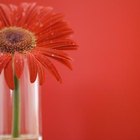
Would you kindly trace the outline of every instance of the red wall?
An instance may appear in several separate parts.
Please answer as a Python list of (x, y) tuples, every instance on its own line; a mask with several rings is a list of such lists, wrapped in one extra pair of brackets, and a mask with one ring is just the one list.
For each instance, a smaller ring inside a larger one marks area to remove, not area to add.
[[(138, 0), (38, 0), (38, 3), (55, 7), (56, 11), (63, 12), (67, 17), (67, 19), (75, 31), (75, 38), (79, 44), (80, 47), (78, 51), (71, 53), (74, 59), (75, 59), (73, 63), (74, 69), (73, 73), (69, 71), (61, 65), (58, 65), (63, 78), (63, 84), (57, 83), (49, 74), (47, 83), (43, 87), (42, 91), (43, 101), (43, 132), (44, 140), (140, 140), (140, 1)], [(20, 0), (12, 0), (16, 2)], [(7, 0), (7, 3), (11, 1)]]

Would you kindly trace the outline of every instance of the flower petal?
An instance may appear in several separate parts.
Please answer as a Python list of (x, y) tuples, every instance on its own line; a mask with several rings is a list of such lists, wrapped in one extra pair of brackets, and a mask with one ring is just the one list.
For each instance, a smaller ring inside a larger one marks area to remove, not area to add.
[(40, 86), (41, 85), (45, 82), (46, 78), (46, 75), (45, 68), (36, 58), (37, 64), (38, 73), (39, 81)]
[[(47, 56), (52, 58), (58, 61), (66, 66), (70, 69), (72, 70), (72, 67), (70, 62), (68, 61), (71, 61), (71, 58), (67, 57), (67, 55), (66, 54), (62, 52), (58, 54), (59, 53), (50, 52), (46, 52), (46, 48), (43, 52), (43, 50), (39, 50), (42, 55), (44, 55), (44, 57), (48, 57)], [(58, 52), (60, 52), (59, 50)]]
[[(37, 6), (36, 3), (29, 3), (31, 4), (27, 3), (23, 3), (25, 4), (22, 4), (23, 9), (25, 9), (24, 12), (25, 12), (24, 21), (22, 19), (23, 26), (25, 27), (29, 27), (27, 26), (31, 23), (31, 19), (33, 18), (30, 18), (34, 16), (34, 13), (38, 12), (35, 10), (37, 10), (36, 7)], [(28, 7), (26, 8), (23, 6), (27, 6), (28, 4)], [(33, 21), (32, 20), (32, 22), (33, 22)]]
[(72, 70), (72, 66), (70, 62), (68, 60), (62, 59), (57, 58), (56, 60), (63, 64), (71, 70)]
[(38, 6), (35, 8), (34, 14), (33, 14), (31, 19), (30, 17), (30, 21), (28, 27), (29, 29), (37, 33), (38, 31), (39, 33), (42, 28), (40, 27), (44, 27), (45, 22), (48, 18), (49, 17), (53, 14), (52, 13), (53, 8), (51, 7), (46, 7)]
[(24, 60), (22, 54), (18, 53), (17, 51), (14, 55), (14, 62), (15, 72), (17, 77), (20, 78), (21, 75), (23, 71), (24, 67)]
[(45, 48), (41, 47), (43, 48), (39, 47), (35, 49), (37, 50), (36, 51), (40, 52), (42, 54), (52, 58), (57, 58), (71, 60), (71, 59), (67, 54), (60, 50), (53, 49), (49, 48)]
[(4, 70), (4, 73), (5, 79), (9, 88), (13, 90), (14, 88), (14, 80), (13, 73), (12, 62), (12, 58), (6, 66)]
[(24, 27), (25, 26), (25, 22), (27, 17), (26, 15), (29, 8), (31, 4), (29, 3), (23, 2), (23, 4), (22, 2), (20, 6), (18, 6), (17, 13), (15, 13), (15, 19), (17, 22), (16, 21), (17, 24), (15, 25)]
[(38, 54), (34, 56), (36, 57), (36, 59), (48, 70), (52, 73), (52, 74), (57, 80), (58, 81), (62, 82), (61, 76), (59, 74), (57, 70), (53, 64), (48, 58), (43, 56), (44, 55)]
[(69, 39), (59, 39), (57, 40), (52, 41), (48, 42), (50, 41), (46, 42), (48, 41), (40, 43), (39, 42), (38, 47), (50, 48), (60, 50), (76, 50), (78, 47), (78, 45), (76, 44), (77, 43)]
[(43, 32), (45, 33), (41, 32), (43, 33), (39, 36), (38, 40), (38, 43), (43, 42), (50, 41), (51, 40), (62, 39), (66, 38), (73, 33), (73, 30), (67, 27), (60, 27), (62, 28), (53, 29), (53, 28), (49, 31)]
[(18, 26), (19, 19), (20, 21), (22, 18), (22, 12), (23, 12), (21, 8), (17, 7), (17, 5), (11, 4), (10, 3), (9, 7), (11, 11), (11, 17), (15, 17), (10, 19), (12, 20), (12, 26)]
[(27, 54), (28, 64), (30, 76), (30, 80), (32, 84), (36, 79), (37, 75), (37, 65), (35, 59), (35, 57), (30, 53)]
[(10, 9), (7, 5), (1, 4), (0, 5), (0, 16), (1, 22), (2, 20), (5, 26), (10, 26), (11, 24), (11, 13)]
[(62, 22), (64, 16), (61, 14), (54, 14), (51, 10), (46, 16), (46, 17), (43, 22), (44, 27), (43, 25), (36, 33), (37, 34), (39, 34), (47, 31), (53, 28), (53, 26), (54, 26)]
[(0, 74), (2, 71), (10, 60), (11, 60), (11, 56), (6, 54), (7, 55), (1, 54), (0, 55)]

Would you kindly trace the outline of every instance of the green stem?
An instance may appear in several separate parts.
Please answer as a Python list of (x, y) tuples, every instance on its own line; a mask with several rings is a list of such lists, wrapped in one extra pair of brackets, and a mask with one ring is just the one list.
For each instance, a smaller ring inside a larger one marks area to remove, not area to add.
[(13, 138), (15, 138), (19, 137), (20, 133), (19, 131), (20, 129), (20, 101), (19, 86), (19, 81), (15, 75), (14, 76), (14, 80), (15, 88), (13, 92), (13, 119), (12, 134)]

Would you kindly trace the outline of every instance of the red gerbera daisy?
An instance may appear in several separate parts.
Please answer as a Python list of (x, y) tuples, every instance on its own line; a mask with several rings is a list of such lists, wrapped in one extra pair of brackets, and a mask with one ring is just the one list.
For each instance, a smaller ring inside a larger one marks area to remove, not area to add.
[(70, 59), (64, 51), (67, 50), (74, 50), (78, 48), (75, 42), (68, 37), (73, 33), (72, 29), (68, 27), (67, 23), (63, 19), (63, 14), (54, 13), (52, 8), (48, 7), (39, 6), (34, 3), (23, 3), (18, 6), (12, 4), (8, 5), (0, 4), (0, 73), (3, 69), (6, 82), (10, 89), (14, 89), (14, 78), (13, 74), (15, 74), (19, 79), (23, 71), (24, 65), (24, 60), (27, 60), (29, 69), (30, 79), (32, 83), (36, 80), (38, 74), (40, 84), (43, 84), (45, 80), (45, 69), (49, 70), (55, 77), (59, 81), (61, 82), (61, 78), (57, 70), (49, 58), (52, 58), (60, 62), (66, 66), (71, 69)]

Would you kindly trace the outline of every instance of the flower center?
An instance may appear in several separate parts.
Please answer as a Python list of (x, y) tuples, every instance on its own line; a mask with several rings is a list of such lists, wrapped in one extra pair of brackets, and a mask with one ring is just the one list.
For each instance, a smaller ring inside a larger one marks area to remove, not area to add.
[(27, 30), (20, 27), (7, 27), (0, 30), (0, 50), (1, 52), (12, 53), (17, 52), (15, 51), (22, 53), (26, 51), (28, 51), (32, 49), (36, 46), (36, 39), (35, 35), (31, 32)]

